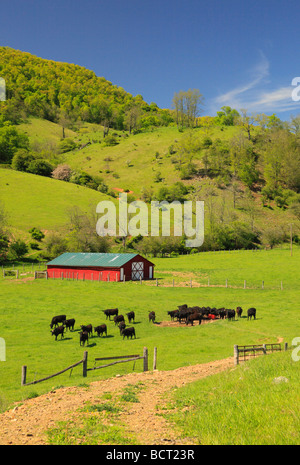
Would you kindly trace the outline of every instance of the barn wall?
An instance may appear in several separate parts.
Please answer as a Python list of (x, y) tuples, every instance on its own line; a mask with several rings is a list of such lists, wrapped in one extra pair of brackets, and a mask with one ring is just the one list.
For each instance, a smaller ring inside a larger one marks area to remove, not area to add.
[(89, 268), (60, 267), (48, 266), (47, 273), (49, 278), (62, 278), (78, 280), (113, 281), (120, 281), (120, 269)]
[(141, 279), (150, 279), (150, 275), (149, 270), (150, 270), (150, 266), (152, 266), (152, 280), (154, 277), (154, 267), (153, 263), (152, 263), (143, 257), (139, 255), (129, 261), (123, 266), (124, 270), (125, 278), (127, 280), (131, 280), (132, 278), (132, 264), (135, 263), (143, 262), (143, 278)]

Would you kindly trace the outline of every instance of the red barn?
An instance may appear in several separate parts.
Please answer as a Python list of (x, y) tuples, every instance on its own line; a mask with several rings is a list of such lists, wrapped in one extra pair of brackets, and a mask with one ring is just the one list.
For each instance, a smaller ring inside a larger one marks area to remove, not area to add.
[(64, 253), (47, 264), (47, 272), (48, 278), (62, 278), (86, 280), (115, 281), (149, 279), (153, 279), (154, 275), (154, 264), (140, 255), (135, 253)]

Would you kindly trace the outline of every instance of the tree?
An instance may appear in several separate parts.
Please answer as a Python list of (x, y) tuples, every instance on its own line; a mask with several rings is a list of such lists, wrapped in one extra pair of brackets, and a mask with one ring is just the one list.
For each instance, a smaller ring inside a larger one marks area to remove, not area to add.
[(236, 120), (239, 116), (239, 114), (237, 110), (233, 109), (229, 106), (225, 106), (221, 107), (221, 111), (217, 112), (217, 116), (220, 124), (228, 126), (232, 126), (234, 125)]
[(15, 170), (27, 172), (30, 164), (34, 159), (35, 161), (35, 156), (30, 152), (24, 149), (19, 149), (14, 155), (11, 162), (11, 167)]
[(45, 235), (42, 231), (35, 227), (34, 227), (30, 229), (29, 232), (30, 233), (32, 238), (35, 240), (40, 241), (38, 242), (42, 241), (43, 238), (44, 240)]
[(19, 259), (25, 256), (28, 252), (28, 247), (24, 241), (20, 240), (15, 240), (17, 241), (12, 242), (9, 247), (9, 252), (12, 257), (12, 258)]
[(75, 252), (109, 252), (110, 248), (110, 242), (108, 238), (99, 236), (96, 231), (96, 227), (97, 219), (95, 214), (83, 212), (80, 208), (74, 207), (67, 212), (69, 219), (69, 228), (70, 232), (66, 235), (67, 246), (68, 250)]
[(248, 136), (248, 139), (250, 142), (251, 138), (251, 131), (253, 127), (253, 124), (256, 120), (256, 115), (252, 114), (253, 115), (248, 115), (246, 109), (241, 109), (241, 114), (239, 118), (238, 119), (238, 123), (246, 132)]
[(142, 111), (141, 107), (137, 105), (133, 105), (125, 112), (124, 119), (124, 125), (125, 127), (129, 132), (130, 135), (132, 131), (136, 130), (140, 127), (141, 121)]
[(14, 155), (18, 149), (24, 149), (28, 150), (29, 146), (29, 141), (28, 137), (24, 134), (19, 133), (15, 127), (9, 123), (11, 122), (6, 122), (0, 129), (0, 163), (10, 163)]
[(59, 164), (52, 172), (52, 177), (55, 179), (66, 181), (69, 181), (72, 173), (72, 171), (68, 164)]
[(33, 174), (50, 177), (53, 170), (53, 168), (51, 164), (45, 160), (41, 159), (35, 159), (30, 162), (28, 166), (27, 171)]
[(197, 118), (201, 111), (201, 106), (203, 103), (203, 97), (198, 89), (190, 89), (187, 91), (182, 91), (175, 93), (172, 102), (173, 107), (175, 111), (177, 126), (183, 128), (187, 126), (193, 128), (197, 123)]

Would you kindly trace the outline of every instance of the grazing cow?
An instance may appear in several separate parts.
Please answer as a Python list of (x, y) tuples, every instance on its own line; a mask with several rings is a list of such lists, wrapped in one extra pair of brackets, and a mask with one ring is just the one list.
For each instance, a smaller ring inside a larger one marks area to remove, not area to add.
[(178, 319), (179, 323), (181, 323), (181, 319), (186, 320), (188, 316), (194, 313), (192, 309), (190, 308), (185, 308), (180, 310), (177, 317), (177, 321)]
[(200, 313), (196, 312), (195, 313), (188, 315), (186, 319), (186, 325), (188, 325), (188, 323), (191, 323), (192, 327), (193, 325), (195, 323), (193, 322), (198, 320), (200, 326), (202, 319), (202, 315)]
[(126, 326), (125, 321), (121, 321), (119, 324), (119, 326), (118, 326), (120, 330), (120, 336), (122, 331), (124, 329), (125, 329)]
[(60, 326), (59, 326), (55, 328), (51, 331), (52, 335), (55, 335), (55, 340), (57, 340), (57, 336), (60, 335), (61, 335), (61, 340), (64, 336), (65, 327), (62, 325)]
[(154, 324), (155, 318), (155, 312), (153, 311), (151, 312), (150, 312), (148, 316), (149, 320), (149, 323), (151, 320)]
[(104, 324), (94, 327), (94, 333), (95, 331), (98, 335), (98, 338), (101, 334), (101, 337), (104, 332), (107, 337), (107, 328), (106, 324)]
[(123, 341), (126, 335), (128, 340), (129, 336), (130, 336), (132, 340), (133, 334), (136, 339), (135, 328), (133, 327), (128, 327), (130, 328), (126, 328), (122, 329), (121, 334), (122, 336), (123, 334)]
[(248, 321), (250, 317), (250, 321), (253, 315), (254, 319), (256, 319), (256, 309), (254, 308), (249, 308), (247, 312), (247, 319)]
[(222, 319), (226, 318), (226, 310), (224, 308), (220, 308), (222, 309), (219, 309), (218, 314), (219, 314), (219, 318)]
[(91, 324), (87, 324), (89, 325), (81, 325), (81, 328), (83, 332), (87, 332), (87, 333), (92, 335), (92, 329), (93, 329)]
[(126, 314), (128, 318), (128, 321), (130, 324), (132, 319), (134, 323), (135, 318), (135, 314), (134, 311), (130, 311), (130, 312)]
[(106, 320), (108, 317), (110, 321), (110, 317), (116, 315), (118, 315), (118, 309), (116, 308), (114, 309), (110, 309), (104, 310), (104, 314), (106, 315)]
[(54, 317), (53, 317), (51, 322), (50, 325), (51, 329), (52, 329), (54, 325), (55, 327), (59, 324), (57, 323), (62, 323), (65, 319), (66, 321), (66, 315), (59, 315)]
[(70, 329), (74, 330), (75, 320), (76, 319), (67, 319), (69, 320), (65, 320), (64, 319), (63, 324), (66, 328), (66, 330), (68, 329), (72, 330)]
[(172, 310), (174, 311), (169, 311), (167, 312), (170, 317), (171, 317), (171, 321), (173, 321), (175, 317), (177, 317), (179, 313), (179, 310)]
[(79, 333), (80, 339), (80, 346), (82, 345), (84, 346), (86, 341), (88, 341), (89, 335), (90, 334), (86, 331), (82, 331)]
[(241, 307), (237, 307), (236, 309), (236, 313), (239, 319), (241, 316), (243, 311)]
[(115, 325), (116, 325), (122, 321), (126, 321), (125, 320), (123, 315), (116, 315), (115, 317), (114, 315), (114, 319)]
[(184, 310), (188, 308), (187, 304), (183, 304), (185, 305), (179, 305), (178, 308), (179, 311)]
[(229, 309), (227, 309), (226, 312), (227, 317), (229, 321), (234, 320), (235, 320), (235, 310)]

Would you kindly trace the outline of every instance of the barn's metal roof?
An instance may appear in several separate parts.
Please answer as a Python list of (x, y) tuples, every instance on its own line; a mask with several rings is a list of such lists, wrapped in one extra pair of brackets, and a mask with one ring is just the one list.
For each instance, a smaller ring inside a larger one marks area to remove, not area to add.
[(47, 263), (47, 265), (69, 266), (84, 267), (93, 267), (97, 266), (104, 267), (118, 267), (123, 265), (133, 258), (139, 254), (133, 253), (64, 253), (58, 257)]

